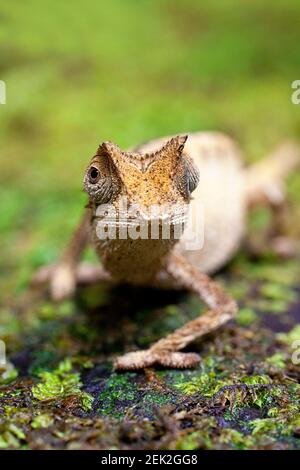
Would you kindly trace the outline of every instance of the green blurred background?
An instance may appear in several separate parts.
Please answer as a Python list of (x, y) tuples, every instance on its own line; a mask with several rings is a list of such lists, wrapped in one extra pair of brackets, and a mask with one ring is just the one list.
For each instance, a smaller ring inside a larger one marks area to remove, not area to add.
[[(14, 1), (2, 0), (0, 7), (0, 79), (7, 83), (7, 105), (0, 105), (0, 247), (1, 301), (14, 296), (16, 291), (24, 289), (35, 267), (56, 259), (78, 218), (86, 199), (82, 191), (83, 172), (91, 156), (101, 141), (111, 139), (125, 148), (151, 138), (172, 133), (205, 129), (217, 129), (228, 133), (238, 140), (248, 161), (256, 160), (285, 138), (298, 137), (300, 129), (300, 107), (291, 103), (291, 82), (300, 78), (300, 0), (249, 0), (239, 1), (211, 0), (207, 2), (192, 0), (123, 0), (101, 1), (92, 0), (65, 2), (42, 0)], [(300, 188), (300, 184), (296, 177), (293, 188)]]

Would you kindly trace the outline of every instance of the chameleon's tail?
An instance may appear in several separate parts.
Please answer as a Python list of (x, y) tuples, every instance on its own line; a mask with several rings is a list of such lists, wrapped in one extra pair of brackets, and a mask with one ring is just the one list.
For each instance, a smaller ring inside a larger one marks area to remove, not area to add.
[(254, 206), (267, 203), (268, 204), (277, 205), (282, 203), (285, 197), (284, 186), (284, 179), (292, 172), (300, 169), (300, 147), (296, 142), (289, 141), (282, 144), (273, 152), (268, 156), (257, 163), (251, 166), (247, 170), (246, 182), (247, 198), (250, 206)]

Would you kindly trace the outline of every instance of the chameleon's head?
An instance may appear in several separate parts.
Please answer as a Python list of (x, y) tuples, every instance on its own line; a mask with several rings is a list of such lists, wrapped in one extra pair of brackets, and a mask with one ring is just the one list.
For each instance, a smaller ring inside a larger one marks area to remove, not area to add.
[(84, 181), (84, 189), (88, 194), (95, 211), (101, 207), (105, 207), (106, 218), (112, 221), (114, 215), (117, 214), (118, 220), (117, 225), (128, 226), (147, 221), (164, 221), (171, 224), (183, 223), (187, 213), (186, 208), (191, 198), (191, 194), (198, 184), (199, 178), (198, 171), (191, 160), (184, 152), (184, 146), (188, 136), (178, 136), (168, 141), (165, 145), (156, 152), (143, 154), (131, 152), (124, 152), (116, 145), (110, 142), (105, 142), (100, 145), (85, 174)]

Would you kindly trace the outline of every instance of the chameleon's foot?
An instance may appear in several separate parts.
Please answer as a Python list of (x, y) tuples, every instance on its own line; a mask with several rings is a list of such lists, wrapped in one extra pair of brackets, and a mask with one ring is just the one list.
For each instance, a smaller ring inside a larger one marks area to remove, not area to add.
[(268, 253), (272, 254), (281, 259), (284, 260), (293, 258), (299, 251), (299, 242), (294, 239), (287, 236), (277, 236), (273, 237), (269, 237), (265, 240), (246, 240), (246, 248), (250, 256), (257, 258), (261, 257)]
[(49, 283), (50, 287), (50, 295), (53, 300), (59, 301), (73, 296), (75, 292), (77, 284), (82, 284), (87, 285), (100, 282), (110, 282), (111, 280), (110, 275), (104, 270), (102, 266), (83, 262), (76, 266), (66, 263), (60, 263), (47, 266), (40, 268), (35, 275), (31, 283), (36, 286)]
[(75, 292), (76, 288), (76, 274), (74, 268), (68, 265), (61, 264), (61, 265), (58, 264), (55, 268), (50, 280), (50, 290), (51, 298), (56, 301), (60, 301), (73, 296)]
[(60, 263), (62, 264), (51, 265), (43, 267), (36, 273), (32, 281), (32, 285), (38, 285), (46, 283), (49, 283), (50, 287), (50, 294), (52, 299), (56, 301), (60, 301), (67, 298), (71, 297), (74, 293), (76, 288), (76, 272), (73, 266), (66, 264)]
[(199, 365), (201, 359), (199, 355), (195, 353), (167, 352), (152, 351), (149, 349), (147, 350), (128, 353), (116, 359), (114, 363), (114, 370), (136, 370), (158, 365), (169, 368), (179, 368), (177, 369), (191, 368)]
[(299, 249), (299, 244), (295, 239), (285, 236), (276, 236), (278, 237), (274, 237), (271, 241), (271, 247), (274, 252), (279, 258), (284, 259), (290, 259), (294, 257), (297, 253)]

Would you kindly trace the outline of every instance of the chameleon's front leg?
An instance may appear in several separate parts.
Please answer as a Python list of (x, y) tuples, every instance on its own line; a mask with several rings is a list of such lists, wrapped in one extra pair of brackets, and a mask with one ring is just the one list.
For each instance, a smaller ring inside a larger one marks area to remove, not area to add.
[(200, 355), (193, 353), (185, 353), (177, 352), (184, 348), (190, 343), (203, 335), (216, 329), (235, 316), (237, 312), (237, 304), (219, 285), (206, 275), (200, 272), (183, 257), (178, 255), (173, 255), (169, 260), (166, 270), (170, 277), (175, 282), (177, 287), (180, 285), (183, 289), (187, 289), (198, 295), (210, 308), (207, 312), (196, 319), (189, 322), (169, 335), (153, 344), (148, 350), (129, 353), (117, 359), (114, 364), (114, 369), (137, 369), (151, 366), (157, 364), (167, 367), (178, 368), (187, 368), (197, 365), (200, 361)]
[(88, 284), (102, 281), (107, 282), (111, 281), (110, 275), (106, 272), (102, 266), (98, 265), (94, 266), (87, 263), (79, 263), (79, 260), (88, 242), (89, 237), (91, 213), (89, 208), (87, 208), (79, 224), (71, 238), (60, 260), (55, 264), (40, 268), (33, 278), (32, 284), (37, 285), (49, 283), (50, 290), (50, 294), (53, 300), (61, 300), (65, 298), (70, 297), (74, 294), (77, 284)]

